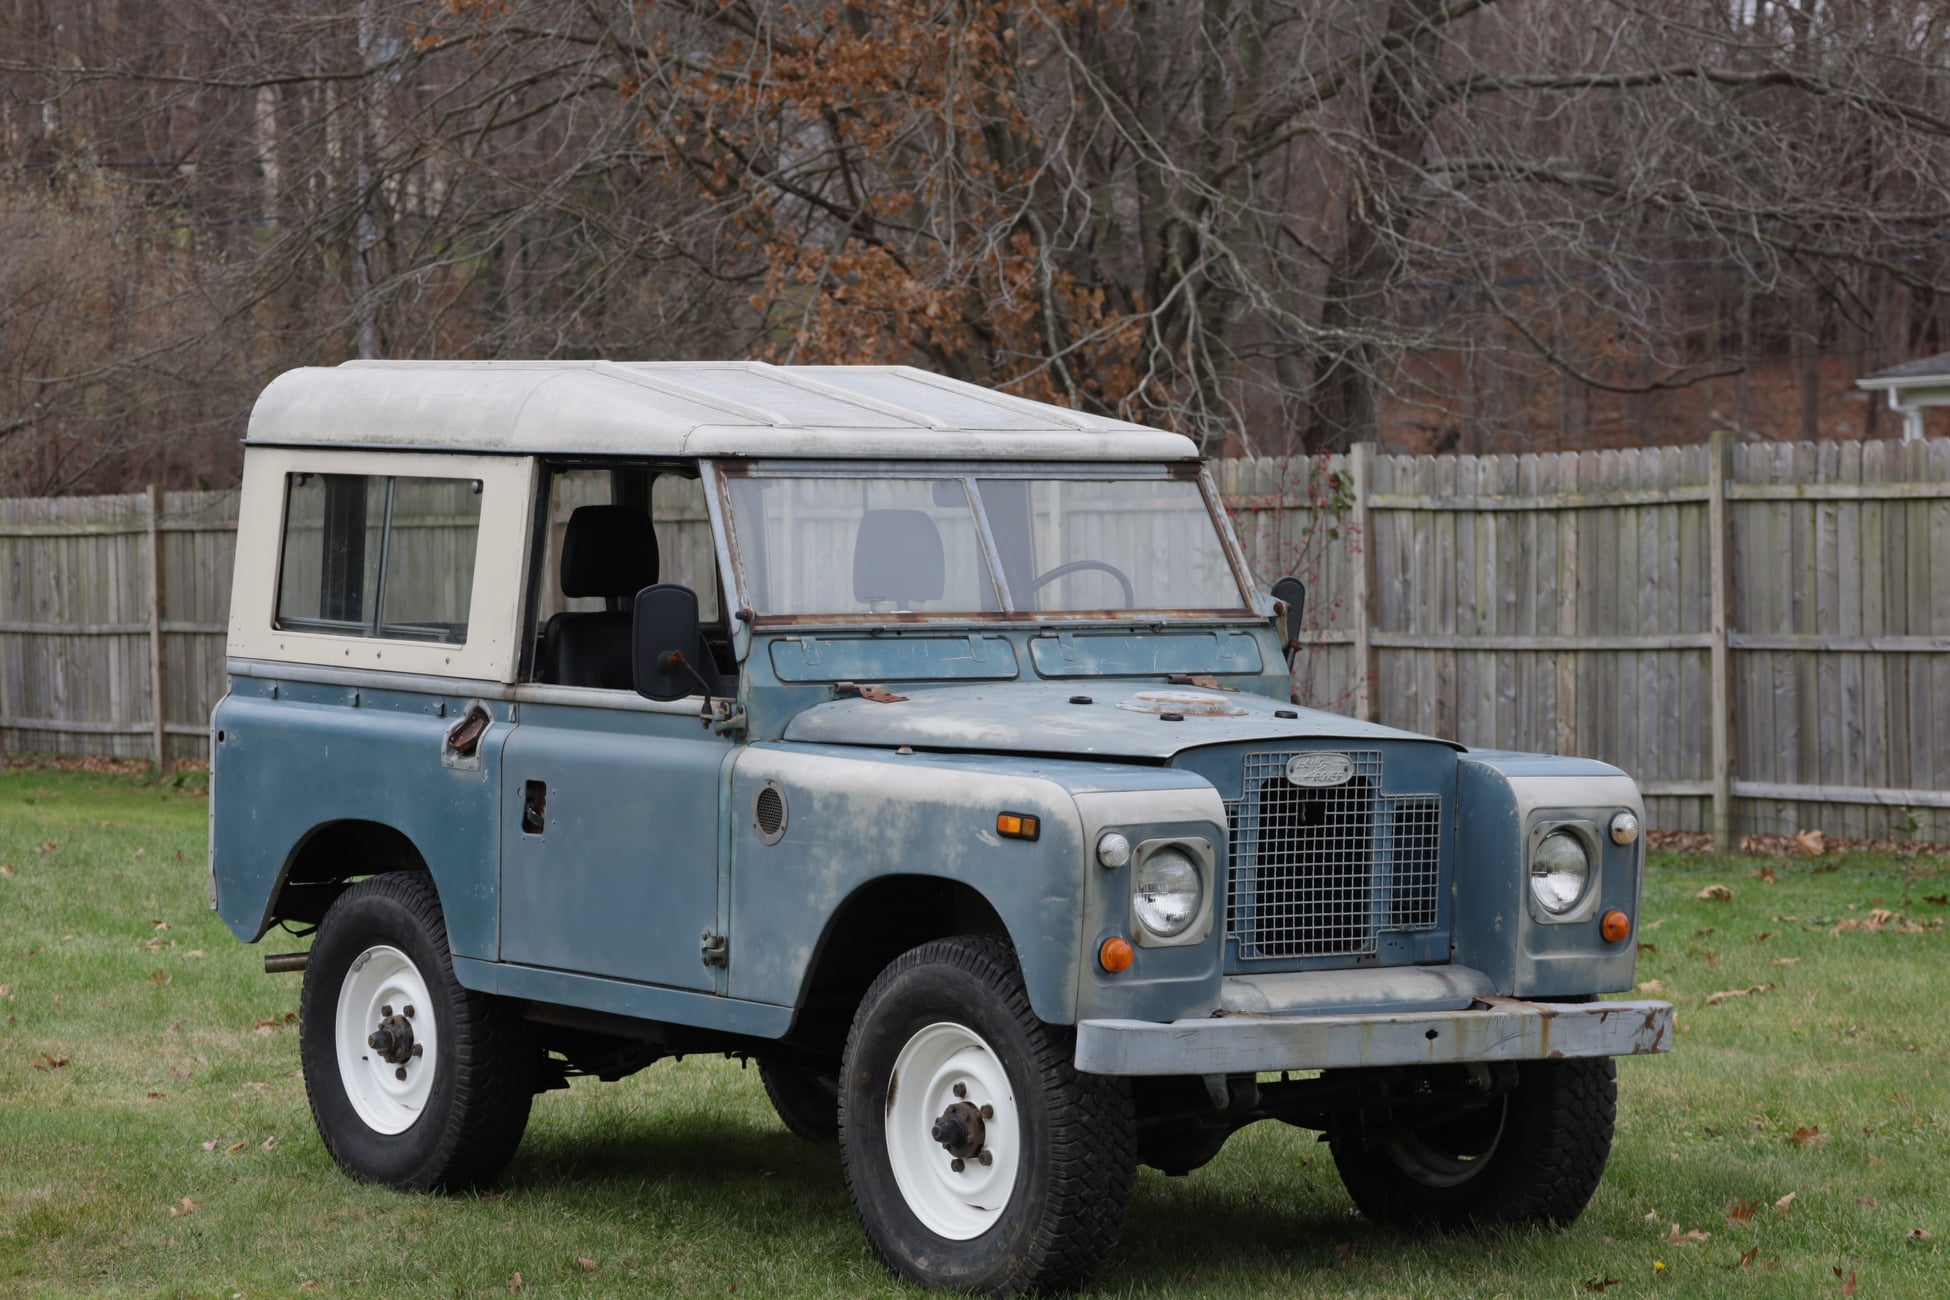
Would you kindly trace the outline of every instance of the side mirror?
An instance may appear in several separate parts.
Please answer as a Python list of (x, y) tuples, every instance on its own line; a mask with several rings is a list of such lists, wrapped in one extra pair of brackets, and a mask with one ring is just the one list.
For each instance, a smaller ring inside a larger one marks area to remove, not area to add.
[(1281, 634), (1287, 663), (1290, 669), (1299, 647), (1296, 639), (1304, 611), (1306, 596), (1306, 586), (1298, 577), (1288, 576), (1274, 583), (1270, 594), (1285, 607), (1280, 617)]
[(691, 661), (701, 643), (697, 595), (689, 588), (674, 584), (656, 584), (639, 590), (633, 603), (631, 650), (633, 688), (638, 694), (652, 700), (669, 702), (700, 693), (710, 694), (710, 685)]

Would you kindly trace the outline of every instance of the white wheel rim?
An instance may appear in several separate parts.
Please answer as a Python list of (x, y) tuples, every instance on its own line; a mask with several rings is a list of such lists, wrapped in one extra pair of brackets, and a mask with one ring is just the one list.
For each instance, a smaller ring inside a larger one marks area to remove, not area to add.
[[(380, 1134), (399, 1134), (412, 1126), (424, 1111), (431, 1091), (438, 1060), (437, 1024), (426, 982), (410, 958), (393, 946), (379, 945), (367, 949), (352, 962), (341, 986), (337, 1004), (334, 1039), (341, 1081), (354, 1111), (367, 1126)], [(418, 1053), (402, 1062), (390, 1062), (368, 1044), (369, 1037), (390, 1013), (408, 1018)]]
[[(908, 1207), (928, 1230), (951, 1240), (969, 1240), (984, 1234), (999, 1220), (1011, 1199), (1020, 1158), (1021, 1138), (1014, 1096), (1002, 1061), (979, 1035), (962, 1025), (942, 1021), (916, 1032), (899, 1053), (889, 1083), (885, 1143), (894, 1177)], [(935, 1124), (952, 1106), (962, 1103), (993, 1110), (983, 1120), (988, 1165), (973, 1157), (964, 1159), (959, 1173), (953, 1167), (956, 1157), (931, 1135)]]

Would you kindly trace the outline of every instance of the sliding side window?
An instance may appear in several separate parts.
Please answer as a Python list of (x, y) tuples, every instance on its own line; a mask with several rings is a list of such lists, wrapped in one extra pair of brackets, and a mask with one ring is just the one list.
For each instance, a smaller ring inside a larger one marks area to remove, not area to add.
[(361, 637), (462, 644), (466, 642), (482, 503), (482, 483), (469, 479), (301, 473), (288, 475), (276, 624), (281, 629)]

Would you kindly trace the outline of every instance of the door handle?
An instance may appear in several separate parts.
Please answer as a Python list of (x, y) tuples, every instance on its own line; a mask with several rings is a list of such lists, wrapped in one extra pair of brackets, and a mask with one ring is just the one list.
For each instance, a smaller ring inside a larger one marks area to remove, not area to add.
[(457, 757), (472, 757), (492, 720), (488, 710), (476, 703), (446, 734), (446, 745)]

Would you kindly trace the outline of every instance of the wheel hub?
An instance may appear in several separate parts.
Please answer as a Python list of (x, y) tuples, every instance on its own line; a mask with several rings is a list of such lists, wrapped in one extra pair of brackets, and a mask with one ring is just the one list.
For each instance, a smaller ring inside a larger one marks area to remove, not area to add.
[(394, 1014), (391, 1006), (382, 1007), (382, 1018), (367, 1040), (369, 1047), (380, 1054), (382, 1060), (395, 1065), (403, 1065), (423, 1051), (415, 1042), (410, 1017), (414, 1011), (410, 1005), (405, 1008), (406, 1015)]
[(979, 1156), (986, 1142), (986, 1129), (982, 1109), (988, 1109), (992, 1115), (992, 1107), (979, 1108), (963, 1099), (948, 1107), (935, 1122), (931, 1131), (931, 1137), (951, 1155), (965, 1160)]

